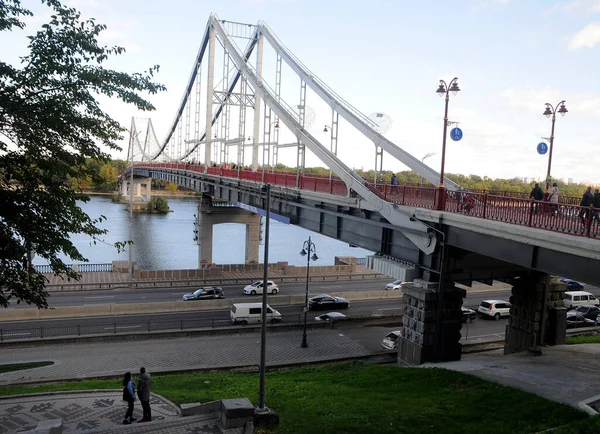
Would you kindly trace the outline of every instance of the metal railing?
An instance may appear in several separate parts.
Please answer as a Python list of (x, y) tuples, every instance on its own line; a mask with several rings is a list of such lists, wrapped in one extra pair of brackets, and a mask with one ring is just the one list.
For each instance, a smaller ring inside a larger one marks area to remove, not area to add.
[[(73, 269), (79, 273), (94, 272), (113, 272), (113, 267), (112, 263), (96, 264), (83, 263), (81, 264), (66, 264), (66, 268)], [(55, 274), (51, 266), (52, 265), (33, 265), (36, 271), (42, 274)]]
[[(148, 333), (164, 331), (180, 331), (198, 329), (214, 329), (232, 326), (232, 321), (228, 319), (216, 319), (188, 319), (153, 321), (109, 322), (94, 324), (79, 324), (60, 326), (47, 326), (12, 329), (0, 329), (0, 341), (28, 339), (43, 339), (61, 337), (128, 334), (137, 333)], [(338, 321), (374, 318), (402, 317), (403, 309), (391, 309), (382, 314), (367, 310), (354, 312), (350, 314), (345, 314), (346, 318), (332, 320), (333, 324)], [(303, 314), (299, 313), (294, 315), (288, 315), (288, 317), (296, 317), (294, 322), (287, 321), (286, 325), (301, 325), (303, 320)], [(310, 321), (315, 324), (324, 323), (313, 319), (325, 312), (315, 313), (310, 312)], [(245, 318), (237, 317), (238, 323), (242, 322)]]

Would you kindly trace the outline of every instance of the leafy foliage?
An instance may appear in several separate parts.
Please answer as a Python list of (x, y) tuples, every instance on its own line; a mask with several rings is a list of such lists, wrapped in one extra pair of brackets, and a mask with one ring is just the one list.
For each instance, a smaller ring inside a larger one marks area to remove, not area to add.
[[(33, 252), (49, 261), (55, 272), (75, 280), (80, 276), (66, 267), (59, 257), (60, 252), (73, 260), (86, 261), (69, 239), (71, 234), (84, 234), (95, 237), (105, 232), (96, 226), (103, 219), (93, 220), (81, 210), (76, 201), (90, 200), (80, 192), (83, 185), (99, 182), (111, 183), (114, 179), (114, 170), (103, 167), (110, 157), (102, 148), (115, 151), (125, 129), (102, 110), (96, 98), (100, 94), (131, 104), (141, 110), (152, 110), (153, 106), (141, 96), (142, 91), (153, 94), (164, 89), (162, 85), (152, 82), (153, 75), (159, 70), (156, 65), (144, 73), (127, 74), (102, 67), (109, 58), (123, 53), (125, 48), (100, 46), (97, 38), (106, 27), (91, 20), (83, 20), (77, 10), (63, 6), (59, 0), (44, 0), (52, 14), (39, 31), (29, 37), (28, 52), (17, 67), (0, 60), (0, 305), (6, 307), (11, 298), (46, 308), (45, 278), (32, 268), (29, 252)], [(25, 28), (22, 17), (32, 16), (31, 12), (21, 7), (19, 0), (0, 0), (0, 31), (18, 31)], [(92, 169), (89, 161), (98, 164), (98, 170)]]
[(156, 197), (152, 197), (150, 201), (148, 202), (147, 209), (150, 212), (161, 213), (165, 213), (169, 212), (169, 208), (167, 200), (165, 198), (158, 196), (154, 196)]

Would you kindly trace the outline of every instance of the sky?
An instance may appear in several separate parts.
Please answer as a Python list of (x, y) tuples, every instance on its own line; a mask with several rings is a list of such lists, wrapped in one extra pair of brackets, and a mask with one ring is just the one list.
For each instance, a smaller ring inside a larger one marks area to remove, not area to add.
[[(600, 136), (596, 129), (600, 119), (600, 91), (596, 76), (600, 66), (600, 0), (467, 0), (418, 2), (399, 0), (344, 1), (324, 0), (73, 0), (65, 2), (109, 27), (100, 38), (104, 44), (125, 46), (127, 53), (111, 61), (109, 67), (130, 72), (142, 71), (155, 64), (161, 65), (156, 80), (166, 85), (168, 91), (148, 98), (158, 110), (142, 114), (114, 101), (103, 101), (103, 107), (127, 128), (132, 117), (151, 117), (159, 141), (165, 136), (179, 105), (210, 14), (215, 13), (220, 19), (253, 24), (262, 19), (297, 58), (339, 95), (364, 114), (385, 113), (393, 122), (384, 136), (419, 159), (434, 152), (425, 162), (439, 172), (441, 159), (444, 100), (435, 95), (439, 80), (459, 77), (460, 93), (450, 97), (449, 120), (459, 123), (464, 135), (461, 141), (447, 140), (446, 172), (502, 178), (545, 178), (549, 156), (536, 153), (537, 144), (550, 136), (551, 120), (542, 115), (546, 104), (566, 100), (567, 114), (556, 119), (551, 176), (600, 185)], [(348, 166), (367, 170), (375, 168), (374, 146), (342, 122), (338, 141), (339, 155)], [(306, 99), (316, 116), (311, 132), (328, 145), (328, 136), (322, 133), (323, 125), (331, 123), (331, 110), (311, 92)], [(6, 43), (17, 35), (1, 35), (4, 59), (16, 59), (24, 47), (18, 43)], [(39, 15), (28, 21), (32, 30), (43, 21), (45, 10), (38, 1), (24, 0), (22, 4)], [(283, 70), (283, 85), (291, 95), (299, 94), (299, 83), (290, 70)], [(396, 171), (407, 170), (403, 164), (384, 154), (383, 169)], [(293, 166), (296, 158), (288, 152), (279, 161)], [(267, 55), (268, 70), (276, 68)], [(125, 159), (126, 150), (113, 156)], [(311, 158), (308, 165), (323, 165)]]

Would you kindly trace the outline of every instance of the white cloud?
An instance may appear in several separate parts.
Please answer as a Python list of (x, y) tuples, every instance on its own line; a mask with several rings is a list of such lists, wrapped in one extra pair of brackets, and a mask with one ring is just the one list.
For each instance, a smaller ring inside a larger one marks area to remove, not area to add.
[(501, 97), (507, 100), (509, 107), (518, 112), (524, 111), (529, 112), (543, 112), (545, 103), (549, 102), (553, 104), (561, 100), (561, 95), (559, 90), (551, 89), (545, 89), (541, 90), (508, 88), (501, 93)]
[(574, 35), (571, 38), (569, 42), (569, 50), (576, 50), (582, 48), (592, 48), (597, 45), (600, 41), (600, 22), (592, 22), (586, 26)]

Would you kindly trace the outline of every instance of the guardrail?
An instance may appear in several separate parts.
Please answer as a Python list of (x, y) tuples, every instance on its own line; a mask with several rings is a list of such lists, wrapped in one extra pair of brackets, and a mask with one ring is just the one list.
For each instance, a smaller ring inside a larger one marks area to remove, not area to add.
[[(113, 267), (112, 263), (95, 264), (83, 263), (81, 264), (66, 264), (66, 268), (73, 269), (79, 273), (94, 272), (113, 272)], [(39, 273), (44, 274), (53, 274), (54, 272), (51, 265), (34, 265), (35, 270)]]
[[(162, 331), (179, 331), (208, 328), (212, 329), (232, 326), (231, 320), (203, 319), (181, 319), (179, 320), (151, 321), (133, 321), (124, 323), (110, 322), (89, 325), (81, 324), (62, 326), (49, 326), (22, 328), (9, 330), (0, 328), (0, 341), (28, 339), (41, 339), (58, 337), (79, 336), (131, 334), (132, 332), (147, 333)], [(348, 314), (342, 319), (333, 319), (330, 323), (369, 318), (380, 318), (401, 317), (403, 310), (399, 309), (386, 310), (384, 314), (379, 313), (375, 314), (374, 311), (360, 311)], [(309, 313), (309, 321), (313, 324), (320, 324), (314, 318), (322, 313)], [(296, 322), (292, 322), (291, 325), (299, 325), (303, 323), (303, 313), (298, 313)], [(290, 321), (285, 323), (290, 326)], [(238, 318), (238, 322), (244, 319)]]
[[(53, 291), (90, 290), (122, 288), (154, 288), (160, 286), (176, 287), (195, 286), (216, 286), (230, 284), (247, 284), (250, 282), (262, 278), (258, 277), (241, 277), (239, 278), (193, 278), (172, 280), (132, 281), (111, 282), (99, 283), (76, 283), (52, 284), (46, 285), (46, 290)], [(309, 276), (309, 282), (322, 281), (382, 279), (389, 278), (382, 274), (365, 273), (355, 274)], [(295, 275), (293, 276), (274, 276), (269, 278), (276, 281), (276, 283), (297, 282), (306, 282), (306, 275)]]

